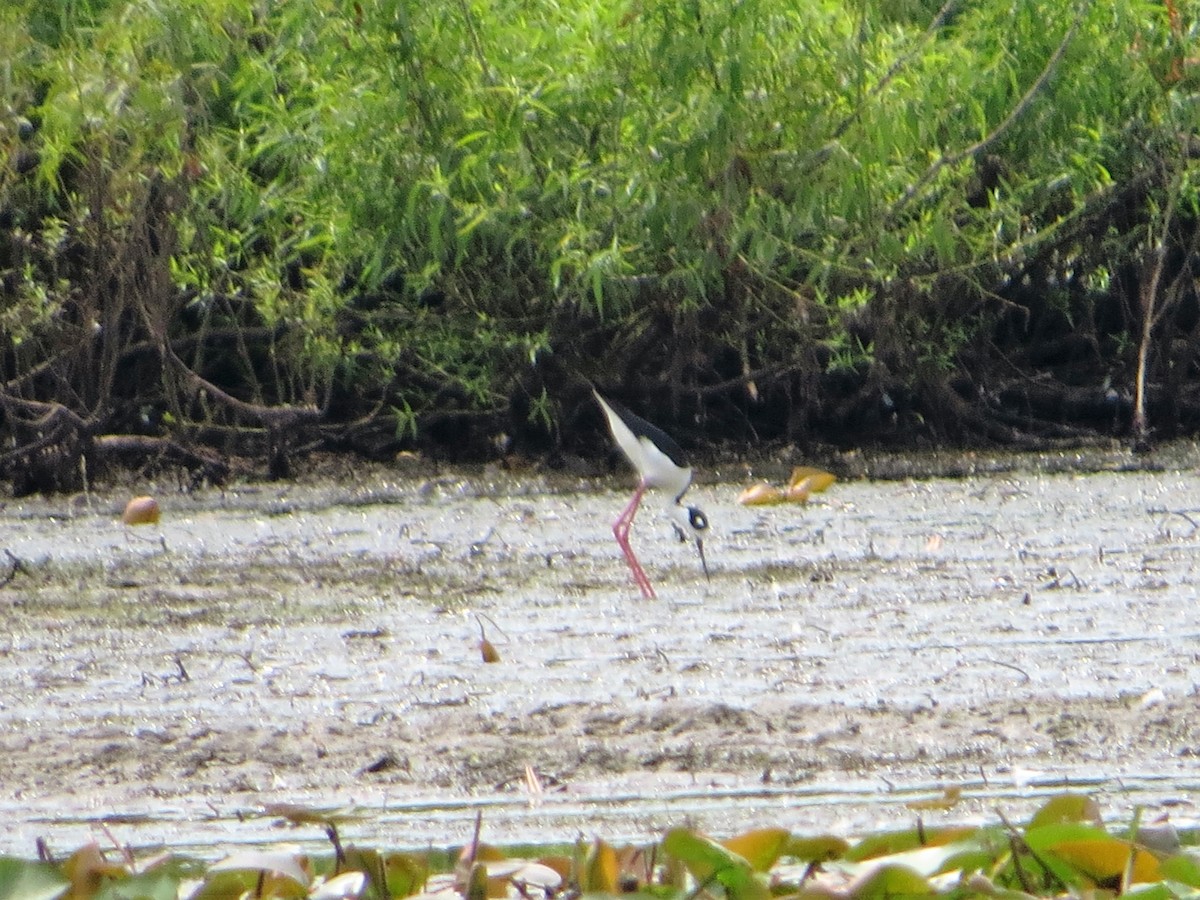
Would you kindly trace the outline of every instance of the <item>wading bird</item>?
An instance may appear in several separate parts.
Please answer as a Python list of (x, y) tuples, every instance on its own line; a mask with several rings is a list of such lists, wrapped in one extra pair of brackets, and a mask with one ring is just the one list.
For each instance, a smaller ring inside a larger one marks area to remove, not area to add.
[(693, 469), (684, 463), (682, 452), (677, 443), (662, 430), (615, 403), (608, 401), (593, 388), (593, 394), (605, 414), (613, 439), (639, 474), (639, 484), (630, 502), (613, 525), (613, 533), (630, 567), (634, 579), (646, 599), (656, 598), (655, 591), (629, 544), (629, 531), (643, 496), (649, 488), (664, 490), (670, 498), (666, 511), (682, 541), (694, 540), (700, 556), (705, 577), (708, 573), (703, 547), (703, 537), (709, 526), (707, 516), (696, 506), (682, 506), (681, 501), (691, 482)]

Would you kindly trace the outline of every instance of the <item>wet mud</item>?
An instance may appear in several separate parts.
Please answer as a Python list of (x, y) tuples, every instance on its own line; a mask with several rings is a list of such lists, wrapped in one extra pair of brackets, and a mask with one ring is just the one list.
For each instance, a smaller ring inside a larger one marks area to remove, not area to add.
[[(955, 471), (957, 476), (843, 480), (807, 506), (745, 508), (734, 500), (753, 472), (730, 465), (689, 494), (713, 521), (706, 581), (693, 548), (679, 543), (653, 497), (638, 515), (632, 540), (660, 596), (642, 600), (613, 540), (609, 525), (628, 498), (629, 480), (361, 470), (333, 480), (178, 494), (166, 485), (143, 485), (164, 507), (160, 524), (129, 529), (117, 521), (129, 491), (8, 503), (0, 513), (0, 575), (15, 570), (0, 591), (0, 852), (32, 856), (39, 836), (61, 853), (91, 839), (219, 854), (231, 845), (287, 840), (323, 846), (320, 828), (282, 824), (273, 803), (342, 809), (342, 840), (385, 847), (447, 846), (467, 840), (478, 810), (493, 842), (646, 839), (682, 822), (719, 834), (766, 824), (847, 835), (915, 822), (909, 803), (961, 785), (965, 799), (950, 811), (921, 813), (927, 823), (1018, 817), (1064, 787), (1091, 791), (1112, 818), (1168, 813), (1178, 825), (1194, 823), (1200, 752), (1197, 675), (1200, 652), (1200, 486), (1188, 448), (1155, 471), (1135, 470), (1124, 456), (1090, 460), (1086, 473), (1035, 459)], [(481, 626), (501, 661), (484, 665), (479, 648)]]

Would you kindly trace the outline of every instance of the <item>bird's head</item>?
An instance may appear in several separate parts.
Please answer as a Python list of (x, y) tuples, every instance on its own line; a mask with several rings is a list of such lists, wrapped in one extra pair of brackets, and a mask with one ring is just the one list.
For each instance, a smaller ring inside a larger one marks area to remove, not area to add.
[(674, 504), (669, 508), (669, 514), (679, 539), (684, 542), (691, 540), (695, 542), (706, 578), (710, 578), (704, 553), (703, 542), (709, 528), (709, 522), (705, 513), (697, 507)]

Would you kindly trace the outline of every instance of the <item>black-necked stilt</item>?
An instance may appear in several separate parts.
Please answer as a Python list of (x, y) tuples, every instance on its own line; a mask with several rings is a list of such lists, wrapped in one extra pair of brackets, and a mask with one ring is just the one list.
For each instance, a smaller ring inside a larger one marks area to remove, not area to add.
[(613, 438), (639, 475), (639, 485), (628, 505), (613, 525), (613, 533), (632, 571), (634, 579), (646, 599), (656, 598), (654, 589), (632, 550), (629, 541), (629, 531), (643, 495), (650, 487), (665, 490), (671, 499), (667, 511), (681, 540), (695, 540), (706, 577), (708, 573), (703, 547), (703, 538), (708, 526), (707, 516), (696, 506), (682, 506), (681, 500), (691, 483), (693, 469), (685, 464), (681, 450), (676, 442), (662, 430), (615, 403), (608, 401), (593, 388), (593, 394), (604, 412)]

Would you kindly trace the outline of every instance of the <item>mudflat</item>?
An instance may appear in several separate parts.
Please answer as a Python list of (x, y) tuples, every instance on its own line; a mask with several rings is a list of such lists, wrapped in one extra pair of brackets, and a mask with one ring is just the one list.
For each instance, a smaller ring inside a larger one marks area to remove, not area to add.
[[(0, 815), (0, 852), (34, 856), (37, 837), (62, 853), (92, 839), (218, 855), (232, 843), (325, 842), (320, 828), (282, 825), (278, 803), (341, 810), (342, 840), (390, 848), (456, 845), (468, 839), (478, 810), (489, 841), (642, 840), (683, 822), (719, 835), (766, 824), (845, 835), (914, 823), (1018, 818), (1050, 794), (1072, 788), (1096, 794), (1106, 815), (1194, 822), (1200, 751), (1196, 665), (1200, 654), (1200, 481), (1187, 458), (1154, 471), (1126, 471), (1128, 459), (1090, 464), (1088, 473), (1017, 463), (977, 475), (843, 480), (805, 506), (742, 507), (735, 498), (757, 473), (729, 466), (688, 494), (712, 520), (707, 581), (692, 546), (678, 543), (654, 496), (637, 515), (632, 541), (660, 596), (642, 600), (609, 530), (628, 496), (626, 480), (355, 469), (287, 485), (248, 485), (183, 494), (164, 483), (134, 486), (160, 500), (160, 523), (130, 529), (117, 521), (131, 490), (6, 503), (0, 514), (0, 608)], [(963, 799), (949, 810), (914, 811), (909, 802), (938, 796), (945, 787), (962, 787)], [(497, 649), (499, 662), (482, 662), (481, 634)]]

